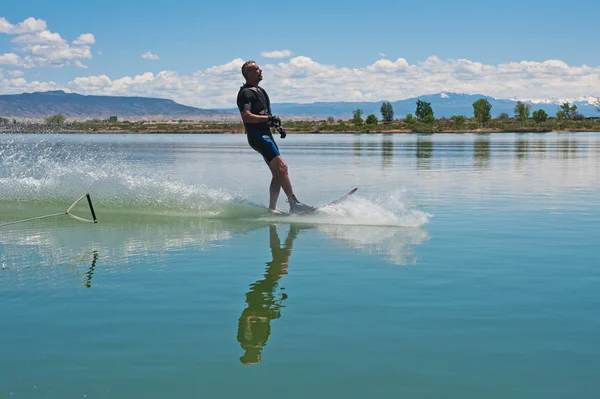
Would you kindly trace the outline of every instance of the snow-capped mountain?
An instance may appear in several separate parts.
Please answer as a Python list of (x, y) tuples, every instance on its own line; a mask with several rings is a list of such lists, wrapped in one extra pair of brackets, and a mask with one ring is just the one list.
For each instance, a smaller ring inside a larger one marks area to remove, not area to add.
[[(481, 94), (472, 94), (446, 92), (424, 95), (404, 100), (391, 102), (394, 112), (394, 118), (400, 118), (409, 113), (415, 114), (417, 99), (431, 103), (435, 117), (450, 117), (454, 115), (463, 115), (469, 117), (473, 116), (473, 103), (482, 98), (488, 99), (492, 106), (491, 112), (493, 116), (497, 116), (504, 112), (513, 117), (517, 99), (499, 99)], [(354, 109), (362, 109), (364, 117), (372, 113), (380, 118), (380, 111), (383, 101), (377, 102), (320, 102), (308, 104), (286, 103), (277, 103), (272, 105), (273, 111), (278, 114), (285, 115), (320, 117), (334, 116), (336, 118), (350, 118)], [(533, 111), (543, 109), (551, 116), (556, 115), (559, 105), (569, 100), (556, 98), (535, 102), (531, 100), (522, 99), (523, 102), (531, 102)], [(596, 99), (592, 97), (583, 97), (578, 101), (569, 101), (577, 106), (577, 111), (586, 116), (596, 116), (600, 117), (595, 104)]]
[[(73, 118), (87, 118), (112, 116), (138, 118), (150, 117), (180, 118), (201, 120), (218, 119), (239, 119), (238, 108), (220, 109), (203, 109), (181, 105), (171, 100), (139, 97), (86, 96), (60, 91), (46, 92), (11, 95), (0, 95), (0, 117), (43, 117), (55, 114), (61, 114)], [(517, 99), (498, 99), (485, 95), (444, 92), (391, 102), (395, 118), (401, 118), (410, 113), (415, 114), (417, 99), (431, 103), (436, 118), (456, 115), (473, 116), (473, 103), (483, 97), (492, 104), (491, 112), (494, 117), (502, 113), (513, 115)], [(318, 102), (309, 104), (289, 103), (272, 103), (272, 109), (275, 114), (284, 117), (300, 119), (324, 119), (329, 117), (351, 119), (353, 110), (362, 109), (364, 117), (374, 113), (380, 119), (382, 101), (378, 102)], [(532, 103), (532, 111), (543, 108), (550, 116), (554, 116), (559, 109), (559, 105), (568, 100), (560, 98), (552, 98), (541, 100), (520, 99)], [(577, 105), (577, 111), (586, 116), (600, 116), (595, 104), (596, 98), (588, 96), (571, 103)]]

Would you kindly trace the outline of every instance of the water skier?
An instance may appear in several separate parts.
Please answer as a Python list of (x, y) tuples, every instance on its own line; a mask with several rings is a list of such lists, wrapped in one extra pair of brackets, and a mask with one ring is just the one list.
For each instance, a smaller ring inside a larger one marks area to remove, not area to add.
[[(272, 115), (270, 105), (270, 100), (265, 90), (258, 85), (262, 78), (262, 71), (255, 61), (249, 61), (244, 63), (241, 69), (246, 82), (238, 91), (237, 102), (244, 125), (249, 145), (262, 155), (272, 174), (269, 192), (270, 196), (269, 208), (272, 212), (276, 212), (277, 199), (282, 188), (287, 196), (290, 207), (290, 213), (300, 213), (310, 211), (315, 208), (299, 202), (294, 194), (287, 166), (282, 157), (271, 132), (272, 127), (280, 127), (281, 121), (279, 117)], [(285, 131), (280, 130), (281, 138), (285, 138)]]

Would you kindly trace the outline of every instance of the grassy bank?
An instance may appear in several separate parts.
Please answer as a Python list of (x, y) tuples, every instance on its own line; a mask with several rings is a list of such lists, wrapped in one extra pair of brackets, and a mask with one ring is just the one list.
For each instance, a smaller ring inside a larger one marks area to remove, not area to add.
[[(579, 120), (564, 120), (550, 119), (543, 123), (536, 124), (532, 119), (524, 123), (513, 118), (494, 119), (485, 126), (480, 126), (474, 118), (467, 119), (458, 126), (452, 119), (441, 118), (430, 124), (416, 122), (408, 123), (404, 120), (371, 124), (354, 125), (349, 121), (284, 121), (284, 128), (290, 133), (460, 133), (464, 132), (483, 133), (510, 132), (558, 132), (562, 131), (579, 132), (600, 132), (600, 118), (590, 118)], [(66, 133), (186, 133), (192, 134), (207, 133), (244, 133), (242, 122), (198, 122), (188, 121), (166, 122), (130, 122), (126, 121), (112, 122), (94, 120), (81, 122), (70, 122), (59, 124), (29, 123), (15, 123), (0, 125), (0, 132), (43, 133), (59, 132)]]

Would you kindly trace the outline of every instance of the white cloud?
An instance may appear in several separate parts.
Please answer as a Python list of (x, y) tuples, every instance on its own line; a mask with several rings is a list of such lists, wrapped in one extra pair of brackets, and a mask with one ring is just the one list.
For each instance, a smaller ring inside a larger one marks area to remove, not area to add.
[(9, 86), (18, 87), (24, 86), (28, 83), (27, 82), (24, 78), (13, 78), (15, 79), (10, 79), (8, 80), (8, 84)]
[(8, 53), (0, 55), (0, 65), (18, 66), (22, 66), (22, 61), (20, 57), (16, 54), (12, 53)]
[(379, 60), (370, 66), (366, 67), (368, 71), (379, 72), (392, 72), (400, 70), (409, 68), (408, 62), (403, 58), (398, 58), (394, 63), (386, 59)]
[(209, 75), (231, 74), (234, 72), (241, 74), (241, 68), (244, 63), (243, 59), (237, 58), (228, 63), (208, 68), (204, 72), (204, 74)]
[(147, 59), (154, 60), (158, 60), (160, 59), (159, 56), (149, 51), (143, 54), (142, 53), (142, 58)]
[(11, 24), (6, 18), (0, 16), (0, 33), (11, 34), (22, 34), (35, 32), (45, 30), (47, 26), (45, 21), (39, 19), (31, 18), (33, 17), (28, 18), (22, 22), (15, 25)]
[(90, 33), (85, 33), (87, 34), (82, 34), (74, 41), (73, 42), (74, 45), (82, 45), (95, 44), (95, 37), (94, 35)]
[(284, 58), (291, 57), (293, 53), (289, 50), (279, 50), (277, 51), (263, 52), (262, 51), (261, 56), (265, 58)]
[(3, 16), (1, 19), (0, 17), (0, 33), (4, 33), (6, 34), (10, 32), (12, 32), (13, 26), (13, 25), (8, 22)]
[[(557, 97), (567, 100), (600, 96), (600, 67), (580, 66), (569, 65), (559, 60), (550, 60), (543, 62), (520, 61), (493, 65), (465, 59), (440, 59), (434, 56), (412, 64), (400, 57), (395, 61), (383, 59), (359, 68), (322, 64), (308, 57), (298, 56), (287, 61), (262, 65), (264, 81), (260, 84), (269, 92), (272, 102), (364, 101), (399, 100), (420, 95), (447, 92), (460, 92), (470, 94), (484, 94), (499, 98), (513, 98), (529, 100)], [(62, 89), (87, 94), (142, 96), (169, 98), (183, 104), (205, 108), (234, 107), (238, 90), (243, 81), (240, 68), (244, 61), (239, 57), (227, 63), (200, 70), (190, 75), (181, 75), (172, 71), (165, 71), (155, 74), (148, 72), (130, 76), (123, 76), (112, 79), (105, 75), (75, 78)], [(0, 85), (0, 93), (8, 89)]]
[(382, 52), (378, 54), (380, 55), (379, 56), (384, 58), (387, 57), (387, 54), (383, 52)]
[(43, 45), (47, 46), (64, 45), (66, 42), (59, 34), (51, 32), (47, 30), (37, 32), (24, 34), (16, 37), (12, 42), (25, 46)]
[(144, 84), (152, 82), (154, 79), (154, 75), (150, 72), (143, 73), (145, 74), (135, 76), (134, 78), (126, 77), (113, 81), (113, 85), (126, 89), (128, 86)]
[(89, 68), (87, 66), (80, 61), (79, 60), (75, 60), (77, 61), (74, 61), (74, 66), (78, 67), (77, 68), (85, 69)]
[(11, 70), (13, 71), (8, 71), (7, 74), (12, 77), (20, 77), (24, 76), (24, 72), (20, 70)]
[(18, 78), (14, 79), (0, 79), (0, 87), (3, 94), (19, 94), (25, 92), (47, 91), (60, 89), (61, 87), (54, 82), (41, 82), (37, 81), (29, 82), (22, 78)]
[(45, 21), (40, 19), (28, 18), (22, 22), (14, 25), (4, 18), (0, 18), (0, 33), (17, 36), (11, 40), (17, 47), (17, 53), (20, 53), (19, 64), (27, 68), (45, 66), (61, 67), (67, 65), (82, 66), (81, 59), (92, 59), (90, 45), (95, 43), (95, 38), (93, 34), (88, 33), (82, 34), (74, 41), (72, 46), (57, 33), (52, 32), (48, 29)]
[(87, 94), (94, 94), (88, 92), (91, 90), (96, 90), (111, 86), (112, 82), (110, 78), (104, 74), (100, 76), (82, 77), (74, 79), (69, 85), (73, 86), (76, 89), (78, 89)]

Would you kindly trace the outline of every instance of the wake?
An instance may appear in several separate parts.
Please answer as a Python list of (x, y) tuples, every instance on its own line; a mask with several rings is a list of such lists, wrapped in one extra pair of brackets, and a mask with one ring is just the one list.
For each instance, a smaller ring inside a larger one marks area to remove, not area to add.
[(286, 216), (270, 215), (262, 217), (262, 220), (282, 222), (317, 224), (325, 224), (355, 226), (408, 227), (418, 227), (427, 224), (433, 216), (418, 209), (407, 202), (407, 195), (405, 191), (398, 190), (385, 194), (370, 198), (356, 194), (341, 203), (323, 207), (312, 213), (304, 215), (292, 215)]
[(431, 216), (413, 205), (406, 191), (398, 190), (373, 196), (361, 191), (340, 203), (322, 208), (309, 215), (271, 216), (263, 205), (253, 203), (251, 199), (226, 187), (210, 187), (204, 184), (174, 180), (157, 165), (143, 163), (111, 144), (102, 144), (103, 148), (94, 148), (99, 144), (89, 143), (78, 143), (40, 139), (36, 137), (24, 137), (3, 141), (0, 146), (0, 222), (37, 216), (41, 214), (61, 211), (84, 193), (91, 193), (100, 223), (108, 222), (116, 215), (145, 215), (156, 218), (178, 216), (195, 219), (248, 220), (259, 221), (343, 225), (419, 227), (429, 222)]

